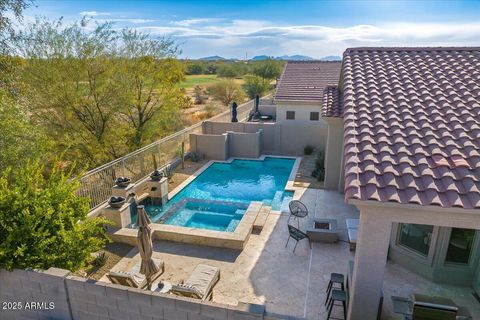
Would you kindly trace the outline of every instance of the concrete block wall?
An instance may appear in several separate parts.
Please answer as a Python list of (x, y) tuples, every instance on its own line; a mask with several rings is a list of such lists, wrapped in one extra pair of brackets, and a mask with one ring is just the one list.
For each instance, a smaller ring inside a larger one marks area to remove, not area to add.
[[(6, 310), (0, 309), (0, 320), (15, 320), (19, 319), (32, 320), (43, 319), (56, 320), (127, 320), (134, 319), (163, 320), (220, 320), (265, 319), (265, 306), (240, 302), (235, 306), (221, 304), (143, 290), (71, 276), (69, 271), (55, 268), (51, 268), (45, 271), (35, 271), (15, 270), (11, 272), (0, 269), (0, 302), (5, 303), (22, 303), (23, 307), (16, 310)], [(48, 307), (52, 301), (55, 308), (44, 310), (24, 310), (27, 302), (44, 302)]]
[[(11, 320), (49, 319), (56, 320), (71, 319), (70, 310), (68, 302), (68, 296), (65, 285), (65, 279), (70, 272), (66, 270), (53, 268), (44, 271), (24, 270), (19, 270), (7, 271), (0, 268), (0, 301), (2, 305), (0, 307), (0, 319), (5, 320)], [(38, 303), (42, 305), (34, 307)]]

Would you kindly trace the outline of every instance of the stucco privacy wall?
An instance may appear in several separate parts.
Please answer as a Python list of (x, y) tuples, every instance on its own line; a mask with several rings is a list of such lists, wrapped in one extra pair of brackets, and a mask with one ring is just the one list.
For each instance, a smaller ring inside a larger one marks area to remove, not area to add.
[(241, 132), (256, 132), (261, 128), (263, 131), (263, 145), (262, 143), (263, 151), (271, 153), (298, 154), (302, 154), (304, 146), (311, 145), (318, 149), (325, 149), (327, 137), (327, 126), (320, 124), (291, 124), (269, 123), (260, 123), (246, 122), (238, 123), (205, 121), (202, 126), (203, 134), (222, 134), (228, 131)]
[(216, 134), (190, 134), (190, 151), (202, 154), (206, 159), (219, 160), (225, 160), (231, 157), (258, 158), (262, 152), (263, 130), (261, 129), (251, 133), (227, 131), (226, 133)]
[(260, 129), (258, 132), (252, 133), (227, 132), (228, 138), (227, 140), (229, 149), (229, 156), (232, 157), (253, 158), (257, 158), (261, 155), (262, 145), (262, 140), (263, 130)]
[(204, 155), (208, 159), (224, 160), (228, 159), (228, 155), (227, 134), (219, 134), (221, 135), (213, 134), (204, 135), (206, 134), (199, 135), (195, 134), (190, 134), (190, 148), (192, 152), (198, 152)]
[[(163, 294), (101, 282), (93, 281), (69, 275), (69, 271), (61, 269), (51, 268), (45, 271), (35, 271), (15, 270), (11, 272), (0, 270), (0, 296), (2, 302), (23, 302), (23, 310), (0, 310), (0, 320), (15, 320), (19, 319), (32, 320), (40, 319), (85, 320), (100, 319), (125, 320), (129, 319), (170, 320), (215, 320), (266, 319), (264, 306), (245, 303), (240, 303), (236, 306), (232, 306), (205, 302), (195, 299), (184, 298), (168, 294)], [(54, 309), (48, 310), (25, 310), (25, 302), (37, 302), (54, 303)]]

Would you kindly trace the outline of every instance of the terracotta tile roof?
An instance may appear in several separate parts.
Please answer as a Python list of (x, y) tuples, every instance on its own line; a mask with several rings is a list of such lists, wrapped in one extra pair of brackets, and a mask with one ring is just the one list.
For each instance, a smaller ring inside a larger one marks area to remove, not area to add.
[(347, 199), (373, 200), (406, 204), (433, 205), (444, 207), (480, 208), (480, 48), (355, 48), (345, 51), (342, 74), (344, 117), (345, 194)]
[(342, 117), (343, 113), (343, 107), (341, 101), (341, 96), (339, 91), (338, 86), (332, 86), (328, 85), (330, 86), (325, 87), (323, 94), (322, 117)]
[(323, 90), (328, 85), (337, 85), (339, 81), (341, 66), (341, 62), (337, 61), (303, 61), (299, 62), (287, 62), (277, 87), (274, 98), (275, 100), (300, 101), (323, 101)]

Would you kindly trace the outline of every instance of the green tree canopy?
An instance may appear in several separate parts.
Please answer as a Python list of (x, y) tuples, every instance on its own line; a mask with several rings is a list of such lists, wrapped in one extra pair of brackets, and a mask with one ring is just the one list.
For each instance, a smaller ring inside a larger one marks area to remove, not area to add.
[(64, 268), (74, 271), (84, 266), (92, 253), (103, 247), (107, 238), (102, 225), (107, 221), (100, 218), (86, 218), (89, 211), (88, 199), (76, 196), (78, 181), (71, 178), (69, 169), (65, 175), (58, 161), (48, 175), (44, 176), (45, 167), (37, 160), (21, 167), (7, 169), (0, 176), (0, 267), (10, 270), (14, 268), (23, 269), (28, 267), (46, 269), (50, 267)]
[(187, 64), (187, 68), (186, 73), (190, 75), (197, 75), (204, 74), (207, 72), (205, 64), (200, 62), (191, 62)]
[(271, 87), (269, 83), (265, 81), (260, 77), (256, 76), (249, 75), (245, 77), (245, 83), (244, 85), (245, 91), (250, 99), (254, 99), (256, 95), (262, 96), (268, 91), (272, 88)]
[(15, 20), (21, 20), (23, 11), (31, 5), (33, 1), (29, 0), (0, 0), (0, 54), (5, 54), (9, 52), (11, 48), (10, 46), (12, 38), (14, 38), (16, 33), (15, 34), (14, 24)]
[(217, 68), (216, 72), (219, 77), (230, 78), (234, 78), (238, 76), (239, 76), (239, 72), (235, 66), (231, 64), (222, 64)]
[(137, 149), (147, 142), (158, 128), (154, 125), (166, 119), (170, 124), (168, 129), (175, 129), (180, 122), (174, 111), (180, 109), (176, 102), (177, 97), (183, 95), (177, 84), (184, 80), (184, 65), (176, 59), (171, 58), (176, 51), (175, 45), (171, 40), (165, 39), (161, 41), (151, 39), (148, 35), (126, 28), (122, 33), (122, 40), (124, 44), (120, 52), (121, 59), (119, 75), (120, 85), (122, 89), (120, 97), (120, 113), (127, 117), (132, 132), (128, 134), (128, 142), (131, 151)]
[(25, 98), (31, 115), (38, 124), (46, 128), (60, 150), (70, 146), (66, 159), (77, 159), (81, 164), (98, 165), (121, 156), (178, 128), (181, 124), (179, 97), (183, 95), (175, 84), (183, 80), (184, 66), (173, 57), (179, 52), (174, 42), (165, 38), (156, 38), (128, 29), (116, 30), (111, 23), (96, 24), (90, 32), (83, 27), (92, 22), (85, 20), (66, 26), (61, 19), (53, 22), (43, 19), (38, 19), (21, 33), (16, 45), (18, 52), (26, 58), (26, 64), (21, 73), (21, 78), (27, 88)]
[(43, 156), (46, 160), (48, 157), (48, 151), (52, 146), (51, 142), (44, 133), (41, 128), (36, 127), (31, 121), (27, 114), (26, 109), (21, 106), (8, 96), (10, 95), (0, 89), (0, 172), (4, 171), (8, 167), (17, 167), (25, 164), (28, 159), (34, 159)]
[(281, 73), (281, 63), (272, 59), (267, 59), (267, 60), (256, 62), (253, 67), (253, 74), (260, 77), (265, 80), (271, 80), (275, 79), (279, 77)]

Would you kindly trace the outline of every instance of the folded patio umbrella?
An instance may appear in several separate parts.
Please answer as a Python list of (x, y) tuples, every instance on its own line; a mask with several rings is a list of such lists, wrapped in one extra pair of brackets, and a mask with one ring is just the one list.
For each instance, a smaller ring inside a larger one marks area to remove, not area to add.
[(152, 259), (153, 248), (152, 241), (151, 228), (148, 226), (151, 222), (142, 205), (137, 206), (137, 224), (139, 228), (137, 242), (140, 255), (142, 260), (141, 262), (140, 273), (145, 275), (146, 279), (147, 279), (148, 289), (151, 289), (151, 285), (150, 280), (152, 275), (156, 274), (159, 270), (158, 268)]

